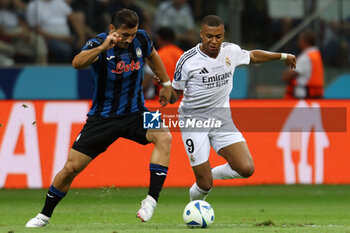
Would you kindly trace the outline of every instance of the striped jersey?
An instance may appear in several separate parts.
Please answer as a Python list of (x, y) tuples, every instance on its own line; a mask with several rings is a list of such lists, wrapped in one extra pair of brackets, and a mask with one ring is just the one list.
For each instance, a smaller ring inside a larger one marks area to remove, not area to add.
[[(90, 110), (87, 115), (92, 116), (115, 117), (146, 110), (144, 103), (144, 98), (142, 90), (143, 72), (143, 67), (145, 62), (145, 58), (149, 56), (153, 49), (153, 44), (146, 32), (142, 30), (138, 30), (136, 35), (132, 42), (127, 48), (123, 49), (116, 46), (99, 54), (98, 60), (91, 65), (93, 72), (93, 78), (94, 88), (92, 105)], [(97, 47), (102, 44), (108, 35), (107, 33), (101, 33), (94, 38), (88, 41), (82, 50), (87, 50)]]
[(224, 42), (221, 46), (219, 54), (216, 58), (212, 58), (205, 54), (200, 49), (200, 44), (184, 53), (178, 61), (176, 67), (172, 84), (173, 88), (177, 90), (183, 90), (183, 96), (179, 111), (180, 110), (185, 108), (188, 109), (201, 109), (209, 107), (215, 108), (222, 107), (229, 107), (229, 95), (232, 89), (233, 81), (233, 76), (236, 66), (250, 63), (250, 52), (243, 50), (237, 45), (232, 43)]

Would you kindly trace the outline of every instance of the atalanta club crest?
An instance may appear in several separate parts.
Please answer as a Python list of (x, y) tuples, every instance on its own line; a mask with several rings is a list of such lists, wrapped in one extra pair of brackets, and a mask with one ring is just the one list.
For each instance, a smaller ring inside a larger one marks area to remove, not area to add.
[(142, 56), (142, 51), (138, 46), (136, 49), (136, 54), (138, 58), (141, 58)]

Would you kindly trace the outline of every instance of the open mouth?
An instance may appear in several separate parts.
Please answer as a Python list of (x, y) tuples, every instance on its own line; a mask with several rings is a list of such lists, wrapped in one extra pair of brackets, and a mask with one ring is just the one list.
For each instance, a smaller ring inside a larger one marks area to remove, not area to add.
[(209, 46), (209, 49), (213, 51), (217, 50), (217, 47), (213, 46)]

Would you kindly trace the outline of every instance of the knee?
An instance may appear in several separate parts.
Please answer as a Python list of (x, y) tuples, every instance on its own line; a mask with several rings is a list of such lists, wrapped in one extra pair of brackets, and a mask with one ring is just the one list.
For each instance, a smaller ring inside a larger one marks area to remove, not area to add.
[(171, 133), (169, 132), (165, 132), (163, 136), (161, 136), (162, 143), (166, 144), (167, 145), (171, 145), (172, 137)]
[(243, 178), (247, 178), (253, 175), (253, 174), (255, 170), (254, 164), (248, 164), (244, 165), (240, 170), (239, 173)]
[(162, 133), (158, 135), (157, 136), (155, 142), (155, 144), (161, 145), (161, 146), (169, 149), (170, 150), (172, 138), (172, 134), (171, 136), (170, 132), (166, 132)]
[(63, 173), (65, 177), (70, 178), (71, 178), (71, 179), (76, 177), (79, 173), (78, 169), (75, 169), (73, 165), (69, 163), (67, 163), (62, 170), (62, 174)]

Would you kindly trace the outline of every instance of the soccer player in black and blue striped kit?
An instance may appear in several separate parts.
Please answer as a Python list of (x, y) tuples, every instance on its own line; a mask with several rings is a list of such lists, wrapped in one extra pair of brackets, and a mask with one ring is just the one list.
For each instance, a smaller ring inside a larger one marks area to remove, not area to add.
[(149, 221), (156, 207), (158, 198), (167, 174), (170, 155), (171, 135), (168, 129), (147, 130), (143, 128), (143, 112), (147, 110), (144, 105), (144, 99), (142, 91), (143, 71), (143, 66), (146, 60), (148, 64), (163, 83), (163, 87), (159, 92), (161, 106), (165, 106), (169, 101), (171, 94), (170, 81), (163, 64), (146, 32), (138, 29), (138, 17), (136, 13), (126, 8), (115, 13), (112, 17), (112, 21), (109, 27), (109, 33), (102, 33), (87, 42), (80, 53), (75, 56), (72, 63), (74, 68), (81, 69), (91, 65), (94, 73), (94, 89), (92, 106), (88, 114), (87, 121), (73, 145), (64, 168), (56, 175), (51, 186), (48, 191), (43, 209), (37, 216), (27, 222), (26, 227), (41, 227), (47, 225), (55, 207), (68, 191), (73, 180), (93, 159), (103, 152), (115, 141), (120, 137), (126, 138), (142, 144), (154, 143), (154, 148), (150, 161), (150, 184), (148, 194), (142, 202), (137, 215), (142, 221)]

